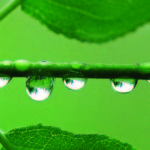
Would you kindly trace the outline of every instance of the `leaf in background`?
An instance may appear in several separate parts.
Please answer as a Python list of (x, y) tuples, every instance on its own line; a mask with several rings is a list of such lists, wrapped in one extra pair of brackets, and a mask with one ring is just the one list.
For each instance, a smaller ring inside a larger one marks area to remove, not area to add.
[[(39, 124), (35, 126), (31, 126), (15, 129), (14, 129), (5, 134), (5, 135), (15, 147), (15, 150), (65, 150), (137, 150), (132, 148), (132, 146), (126, 143), (122, 143), (118, 140), (109, 138), (108, 136), (95, 134), (74, 134), (70, 132), (64, 131), (58, 128), (51, 126), (42, 126), (42, 124)], [(6, 150), (3, 147), (2, 150)]]
[(65, 35), (70, 38), (75, 38), (82, 41), (95, 42), (103, 42), (123, 35), (131, 31), (135, 30), (138, 26), (143, 24), (150, 19), (150, 0), (25, 0), (22, 5), (22, 9), (29, 14), (33, 16), (39, 20), (44, 24), (45, 24), (51, 29), (57, 33), (61, 33)]

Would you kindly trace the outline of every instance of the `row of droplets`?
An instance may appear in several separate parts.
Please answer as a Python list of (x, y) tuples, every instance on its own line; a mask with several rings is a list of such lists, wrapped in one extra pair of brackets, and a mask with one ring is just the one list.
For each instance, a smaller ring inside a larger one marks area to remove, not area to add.
[[(34, 100), (38, 101), (42, 101), (49, 97), (50, 96), (52, 92), (55, 79), (54, 77), (40, 76), (28, 76), (26, 82), (26, 90), (28, 95)], [(110, 79), (112, 86), (114, 90), (120, 93), (128, 93), (132, 91), (135, 87), (137, 83), (137, 80), (135, 79)], [(63, 81), (64, 85), (68, 88), (72, 90), (78, 90), (84, 87), (84, 86), (87, 81), (87, 79), (85, 78), (64, 78)], [(0, 87), (4, 87), (12, 78), (13, 77), (0, 77)], [(149, 79), (148, 82), (150, 82)]]

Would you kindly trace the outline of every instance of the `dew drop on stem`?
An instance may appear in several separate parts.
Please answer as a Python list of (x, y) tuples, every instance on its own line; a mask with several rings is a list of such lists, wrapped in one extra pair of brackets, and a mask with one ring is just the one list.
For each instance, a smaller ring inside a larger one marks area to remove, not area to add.
[(78, 90), (84, 87), (84, 86), (87, 81), (86, 77), (85, 79), (84, 76), (83, 77), (82, 73), (75, 71), (71, 71), (70, 73), (66, 74), (62, 80), (63, 80), (64, 85), (68, 88), (72, 90)]
[(87, 79), (83, 78), (64, 78), (63, 81), (65, 86), (70, 89), (74, 90), (78, 90), (84, 87), (85, 83), (86, 83)]
[(128, 93), (132, 91), (135, 87), (137, 83), (137, 80), (135, 79), (123, 79), (117, 78), (119, 79), (112, 79), (110, 80), (113, 88), (114, 90), (120, 93)]
[(38, 76), (29, 76), (28, 78), (27, 76), (26, 85), (26, 90), (28, 95), (34, 100), (38, 101), (42, 101), (49, 97), (50, 94), (52, 93), (54, 81), (54, 77)]
[(0, 80), (0, 88), (5, 86), (9, 83), (12, 78), (13, 77), (2, 77), (1, 75)]

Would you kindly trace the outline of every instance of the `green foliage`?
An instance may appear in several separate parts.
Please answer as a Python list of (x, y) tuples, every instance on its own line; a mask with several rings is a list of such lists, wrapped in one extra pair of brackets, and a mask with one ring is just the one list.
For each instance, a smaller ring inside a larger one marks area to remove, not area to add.
[(70, 38), (74, 38), (78, 39), (82, 41), (95, 42), (102, 42), (110, 40), (123, 35), (136, 29), (138, 26), (143, 24), (149, 20), (150, 16), (150, 0), (25, 0), (22, 5), (22, 9), (29, 14), (33, 16), (39, 20), (48, 27), (57, 33), (61, 33), (65, 35)]
[[(64, 131), (58, 128), (51, 126), (42, 126), (42, 124), (37, 124), (39, 125), (25, 127), (14, 129), (5, 134), (6, 136), (14, 146), (15, 150), (61, 150), (89, 150), (134, 150), (131, 145), (130, 145), (126, 143), (122, 143), (118, 140), (110, 138), (109, 137), (105, 135), (91, 134), (75, 134), (70, 132)], [(1, 150), (5, 150), (3, 147)]]

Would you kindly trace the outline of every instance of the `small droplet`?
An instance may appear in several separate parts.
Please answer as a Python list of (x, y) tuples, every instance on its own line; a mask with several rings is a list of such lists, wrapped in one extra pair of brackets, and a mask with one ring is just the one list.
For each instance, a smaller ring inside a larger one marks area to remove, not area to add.
[(23, 72), (29, 69), (31, 65), (29, 61), (25, 60), (18, 60), (14, 62), (16, 70)]
[(44, 60), (41, 61), (39, 61), (39, 64), (42, 65), (46, 65), (51, 62)]
[(85, 84), (87, 80), (88, 79), (82, 78), (65, 78), (64, 80), (63, 78), (64, 85), (70, 89), (74, 90), (78, 90), (82, 88)]
[(0, 77), (0, 88), (3, 87), (9, 83), (12, 78), (13, 77)]
[(135, 87), (137, 83), (137, 80), (135, 79), (121, 79), (117, 78), (119, 79), (111, 79), (111, 83), (114, 90), (120, 93), (127, 93), (132, 91)]
[(42, 101), (49, 97), (49, 96), (51, 93), (53, 89), (54, 79), (53, 77), (39, 76), (30, 76), (27, 78), (26, 85), (26, 90), (29, 96), (34, 100), (38, 101)]

